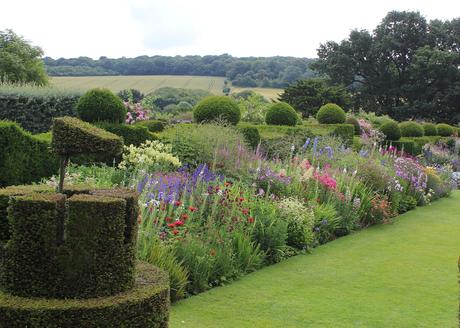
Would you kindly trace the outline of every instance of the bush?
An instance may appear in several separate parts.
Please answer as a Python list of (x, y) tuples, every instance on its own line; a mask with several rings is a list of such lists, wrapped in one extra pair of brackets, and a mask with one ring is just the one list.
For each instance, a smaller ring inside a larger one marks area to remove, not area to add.
[(329, 103), (322, 106), (321, 107), (318, 112), (316, 116), (317, 119), (319, 123), (324, 124), (340, 124), (345, 123), (346, 118), (346, 114), (345, 113), (341, 107), (337, 105), (332, 103)]
[(288, 104), (284, 102), (280, 102), (272, 105), (267, 110), (265, 118), (265, 122), (269, 125), (282, 125), (295, 126), (298, 120), (298, 116), (296, 112), (293, 107)]
[(392, 121), (388, 121), (380, 126), (379, 130), (385, 135), (387, 140), (394, 141), (398, 141), (401, 137), (401, 132), (400, 128), (396, 122)]
[(354, 129), (354, 135), (360, 135), (361, 133), (361, 128), (359, 123), (357, 119), (353, 117), (348, 117), (345, 122), (345, 123), (353, 125)]
[(53, 122), (52, 139), (52, 148), (55, 153), (59, 155), (70, 155), (104, 153), (117, 155), (121, 153), (123, 144), (122, 140), (117, 136), (111, 133), (75, 118), (71, 117), (62, 117), (60, 118), (55, 118)]
[(0, 121), (0, 186), (27, 184), (37, 182), (46, 177), (49, 177), (57, 173), (59, 165), (58, 159), (51, 151), (50, 147), (51, 143), (50, 140), (32, 135), (21, 128), (16, 123), (4, 121)]
[(406, 137), (423, 137), (424, 135), (424, 128), (419, 124), (415, 122), (411, 121), (407, 121), (399, 124), (399, 125), (401, 132), (401, 136)]
[(149, 131), (148, 127), (141, 124), (130, 125), (124, 124), (101, 123), (97, 125), (97, 126), (111, 133), (123, 138), (124, 145), (130, 146), (129, 145), (139, 146), (146, 141), (151, 140), (156, 140), (158, 139), (154, 134)]
[[(392, 146), (396, 147), (397, 150), (402, 151), (411, 155), (416, 156), (422, 153), (422, 147), (420, 144), (409, 138), (401, 138), (400, 140), (396, 141), (392, 141), (391, 144)], [(387, 143), (388, 146), (391, 143)]]
[(423, 126), (424, 131), (424, 135), (427, 136), (437, 136), (438, 134), (438, 132), (435, 124), (431, 123), (425, 123)]
[(53, 118), (63, 116), (76, 116), (76, 104), (81, 95), (80, 93), (64, 91), (59, 91), (55, 89), (49, 88), (21, 87), (0, 87), (0, 120), (9, 120), (19, 123), (22, 128), (30, 132), (35, 133), (48, 132), (51, 128)]
[(417, 204), (417, 199), (412, 196), (405, 194), (403, 194), (401, 199), (399, 203), (398, 213), (400, 213), (401, 214), (416, 208)]
[(2, 319), (0, 326), (13, 328), (26, 327), (36, 328), (45, 327), (59, 327), (63, 328), (80, 327), (96, 328), (101, 327), (163, 328), (168, 326), (169, 314), (169, 284), (167, 274), (146, 263), (138, 263), (136, 269), (137, 280), (133, 288), (129, 291), (118, 295), (91, 299), (71, 299), (55, 300), (31, 298), (19, 298), (0, 292), (0, 315)]
[(280, 202), (280, 212), (282, 216), (288, 223), (287, 231), (288, 235), (287, 241), (287, 245), (300, 249), (306, 249), (313, 246), (314, 237), (313, 230), (315, 219), (313, 211), (302, 204), (302, 203), (295, 199), (285, 199)]
[(165, 127), (165, 122), (158, 120), (143, 120), (141, 121), (137, 121), (136, 124), (137, 125), (145, 126), (150, 132), (154, 133), (163, 131)]
[(239, 129), (244, 136), (247, 142), (251, 147), (255, 149), (259, 144), (261, 139), (259, 131), (256, 127), (252, 126), (243, 126), (239, 127)]
[(224, 96), (209, 96), (202, 100), (195, 106), (194, 111), (194, 120), (197, 122), (210, 122), (218, 120), (222, 120), (235, 125), (240, 121), (241, 114), (237, 103), (232, 99), (228, 97)]
[(77, 104), (77, 112), (79, 117), (83, 120), (92, 123), (98, 122), (119, 123), (123, 123), (125, 120), (127, 112), (126, 108), (121, 100), (108, 89), (97, 89), (88, 90), (79, 100)]
[(123, 89), (118, 92), (117, 95), (119, 97), (124, 101), (127, 102), (136, 103), (140, 103), (144, 96), (139, 90), (135, 89)]
[(452, 136), (454, 133), (454, 128), (447, 124), (441, 123), (436, 125), (437, 131), (439, 136), (446, 137)]

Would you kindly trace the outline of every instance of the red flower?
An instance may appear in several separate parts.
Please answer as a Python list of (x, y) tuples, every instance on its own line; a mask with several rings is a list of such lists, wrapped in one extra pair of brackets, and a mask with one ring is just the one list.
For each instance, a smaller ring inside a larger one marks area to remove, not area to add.
[(181, 215), (181, 219), (183, 220), (187, 220), (189, 217), (189, 215), (185, 213)]
[(199, 209), (196, 207), (190, 206), (189, 209), (191, 212), (195, 212)]
[(173, 228), (177, 225), (175, 223), (171, 223), (166, 225), (170, 228)]
[(182, 203), (181, 201), (175, 201), (174, 204), (175, 206), (179, 206), (183, 204)]
[(238, 200), (241, 202), (245, 200), (243, 197), (240, 197)]
[(245, 208), (242, 210), (242, 212), (244, 215), (248, 215), (249, 213), (249, 209)]
[(172, 218), (168, 217), (166, 217), (165, 220), (167, 222), (172, 222)]
[(183, 226), (184, 224), (184, 222), (180, 220), (176, 220), (174, 224), (176, 225), (174, 226)]
[(179, 230), (176, 229), (171, 232), (175, 235), (179, 234)]
[(248, 223), (254, 223), (255, 219), (253, 217), (249, 217), (247, 220)]

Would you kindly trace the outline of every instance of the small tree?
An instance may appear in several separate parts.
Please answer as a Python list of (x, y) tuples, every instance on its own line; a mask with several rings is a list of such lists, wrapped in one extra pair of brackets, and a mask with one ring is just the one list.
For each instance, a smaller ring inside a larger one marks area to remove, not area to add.
[(24, 84), (29, 83), (42, 86), (48, 84), (48, 77), (46, 73), (44, 64), (41, 58), (43, 52), (41, 48), (35, 46), (31, 46), (23, 37), (17, 35), (11, 30), (8, 29), (4, 31), (0, 31), (0, 83), (5, 83)]
[(62, 117), (53, 119), (52, 138), (52, 148), (54, 152), (60, 156), (60, 167), (58, 192), (62, 193), (63, 189), (66, 170), (70, 156), (81, 154), (86, 154), (105, 153), (115, 155), (122, 153), (123, 144), (122, 139), (114, 134), (72, 117)]

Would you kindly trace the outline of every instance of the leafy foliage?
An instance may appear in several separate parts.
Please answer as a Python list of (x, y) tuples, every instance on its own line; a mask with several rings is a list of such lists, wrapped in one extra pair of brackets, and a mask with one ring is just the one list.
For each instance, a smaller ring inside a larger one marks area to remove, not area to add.
[(437, 132), (439, 136), (441, 136), (446, 137), (451, 136), (454, 134), (454, 130), (452, 126), (449, 125), (444, 123), (441, 123), (436, 125)]
[(87, 91), (80, 99), (77, 104), (77, 108), (78, 116), (83, 120), (92, 123), (102, 122), (113, 123), (123, 123), (125, 120), (127, 110), (120, 99), (107, 89), (96, 89), (98, 88)]
[(380, 126), (379, 130), (384, 134), (387, 140), (396, 141), (400, 139), (402, 135), (400, 126), (395, 122), (393, 121), (389, 121)]
[(435, 124), (431, 123), (425, 123), (424, 125), (423, 123), (424, 135), (427, 136), (434, 136), (438, 135), (438, 132)]
[(194, 111), (194, 120), (197, 122), (210, 122), (218, 120), (221, 120), (229, 123), (235, 125), (240, 121), (241, 113), (237, 103), (229, 97), (223, 96), (211, 96), (202, 100), (195, 106)]
[(346, 117), (345, 113), (341, 107), (337, 105), (332, 103), (329, 103), (322, 106), (321, 107), (317, 113), (316, 117), (319, 123), (324, 124), (341, 124), (345, 122), (346, 118)]
[(265, 119), (266, 123), (270, 125), (283, 125), (294, 126), (298, 123), (299, 118), (295, 110), (288, 104), (284, 102), (280, 102), (274, 104), (270, 106), (266, 114)]
[(411, 121), (407, 121), (405, 122), (401, 122), (399, 125), (401, 131), (401, 135), (404, 137), (420, 137), (424, 136), (424, 131), (423, 127), (419, 124), (415, 122)]

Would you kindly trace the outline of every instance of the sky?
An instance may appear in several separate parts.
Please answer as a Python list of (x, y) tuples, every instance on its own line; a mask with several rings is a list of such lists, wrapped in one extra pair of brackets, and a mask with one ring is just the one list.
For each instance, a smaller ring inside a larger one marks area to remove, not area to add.
[(44, 50), (45, 56), (66, 58), (82, 56), (97, 58), (104, 56), (112, 58), (160, 55), (216, 55), (227, 53), (236, 56), (277, 56), (316, 57), (316, 50), (320, 44), (330, 40), (339, 41), (345, 38), (353, 28), (372, 30), (390, 10), (404, 10), (419, 11), (427, 20), (436, 19), (449, 20), (460, 16), (460, 0), (388, 0), (380, 1), (346, 0), (234, 0), (230, 1), (212, 0), (31, 0), (3, 0), (0, 9), (0, 30), (10, 29)]

